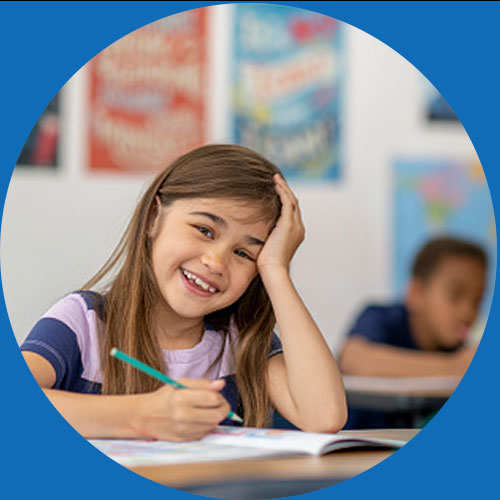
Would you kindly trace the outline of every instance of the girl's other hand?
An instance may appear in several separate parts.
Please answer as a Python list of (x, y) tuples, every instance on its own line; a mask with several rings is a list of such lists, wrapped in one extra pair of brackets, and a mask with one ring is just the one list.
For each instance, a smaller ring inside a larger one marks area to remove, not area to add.
[(225, 419), (230, 410), (230, 406), (226, 400), (219, 392), (225, 385), (224, 380), (193, 379), (183, 378), (178, 382), (185, 385), (187, 389), (178, 389), (167, 385), (151, 393), (144, 394), (144, 403), (138, 409), (138, 413), (133, 425), (140, 436), (169, 441), (191, 441), (200, 439), (213, 430), (219, 423)]
[(275, 188), (280, 198), (282, 205), (281, 213), (275, 226), (266, 241), (264, 246), (261, 251), (257, 260), (257, 266), (260, 273), (266, 272), (270, 269), (284, 269), (288, 272), (290, 262), (297, 249), (304, 239), (305, 235), (305, 229), (303, 224), (298, 200), (289, 186), (286, 182), (279, 174), (275, 174), (274, 178), (275, 182)]

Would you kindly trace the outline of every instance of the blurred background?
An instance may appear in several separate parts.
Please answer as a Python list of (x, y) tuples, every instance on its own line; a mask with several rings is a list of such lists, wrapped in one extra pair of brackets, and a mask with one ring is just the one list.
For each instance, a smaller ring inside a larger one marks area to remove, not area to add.
[(307, 230), (306, 239), (295, 258), (291, 269), (297, 287), (335, 354), (356, 311), (367, 302), (395, 300), (403, 294), (410, 262), (416, 249), (430, 236), (443, 233), (465, 236), (484, 245), (492, 259), (489, 288), (474, 335), (481, 336), (489, 309), (496, 264), (496, 235), (492, 204), (483, 171), (466, 131), (441, 95), (411, 64), (387, 46), (355, 28), (319, 14), (289, 7), (263, 4), (217, 5), (178, 14), (139, 29), (105, 49), (74, 75), (48, 105), (28, 137), (10, 182), (2, 223), (1, 264), (5, 300), (16, 339), (22, 341), (36, 320), (58, 299), (81, 286), (100, 267), (116, 245), (141, 194), (154, 175), (172, 159), (194, 147), (213, 142), (241, 143), (263, 153), (280, 166), (299, 198)]

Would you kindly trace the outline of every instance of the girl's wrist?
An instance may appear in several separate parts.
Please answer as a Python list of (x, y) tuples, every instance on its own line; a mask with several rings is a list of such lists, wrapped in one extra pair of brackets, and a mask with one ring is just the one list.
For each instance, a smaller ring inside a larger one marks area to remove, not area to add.
[(263, 282), (266, 287), (275, 283), (282, 283), (287, 281), (291, 281), (288, 267), (277, 265), (270, 265), (264, 266), (259, 270), (259, 273)]
[(148, 437), (146, 430), (147, 428), (145, 415), (143, 410), (144, 406), (148, 404), (147, 400), (148, 393), (144, 394), (125, 395), (123, 400), (124, 406), (124, 419), (122, 422), (122, 429), (126, 437), (133, 438), (144, 438)]

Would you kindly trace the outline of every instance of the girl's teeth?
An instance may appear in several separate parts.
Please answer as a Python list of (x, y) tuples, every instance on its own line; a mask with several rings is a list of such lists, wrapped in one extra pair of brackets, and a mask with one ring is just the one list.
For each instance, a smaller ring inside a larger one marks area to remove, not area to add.
[(203, 289), (212, 293), (216, 293), (216, 289), (205, 283), (200, 279), (191, 273), (187, 271), (183, 271), (186, 277), (190, 280), (197, 284), (197, 285)]

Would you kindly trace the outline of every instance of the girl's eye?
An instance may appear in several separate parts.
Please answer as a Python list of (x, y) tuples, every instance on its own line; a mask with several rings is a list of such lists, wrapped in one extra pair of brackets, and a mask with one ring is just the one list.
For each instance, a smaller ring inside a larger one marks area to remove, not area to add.
[(235, 250), (235, 254), (240, 257), (245, 258), (253, 262), (254, 260), (253, 258), (244, 251), (242, 250)]
[(199, 232), (205, 235), (210, 238), (213, 238), (213, 234), (211, 230), (203, 226), (194, 226)]

